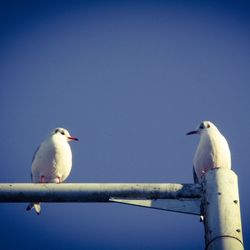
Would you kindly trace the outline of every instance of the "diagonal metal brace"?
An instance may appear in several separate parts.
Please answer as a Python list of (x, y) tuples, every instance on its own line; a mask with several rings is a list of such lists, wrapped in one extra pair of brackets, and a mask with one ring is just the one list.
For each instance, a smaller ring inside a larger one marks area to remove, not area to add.
[(186, 198), (178, 199), (154, 199), (156, 200), (148, 199), (150, 200), (142, 199), (123, 199), (111, 198), (110, 201), (118, 203), (130, 205), (143, 207), (157, 209), (175, 212), (190, 214), (197, 215), (201, 215), (201, 199), (184, 199)]

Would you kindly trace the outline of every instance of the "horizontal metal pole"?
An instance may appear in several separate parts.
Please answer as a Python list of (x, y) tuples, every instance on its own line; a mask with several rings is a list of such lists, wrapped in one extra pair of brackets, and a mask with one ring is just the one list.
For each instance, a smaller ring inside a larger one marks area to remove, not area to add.
[(42, 202), (108, 202), (112, 198), (144, 199), (178, 199), (187, 198), (193, 199), (202, 197), (202, 189), (200, 184), (173, 184), (166, 183), (162, 184), (156, 183), (83, 183), (43, 184), (10, 183), (0, 183), (0, 202), (33, 202), (37, 201)]

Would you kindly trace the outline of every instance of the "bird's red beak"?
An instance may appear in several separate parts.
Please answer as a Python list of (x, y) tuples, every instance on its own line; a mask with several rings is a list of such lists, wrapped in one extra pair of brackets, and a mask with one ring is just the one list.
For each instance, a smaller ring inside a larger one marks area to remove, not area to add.
[(66, 137), (70, 140), (79, 141), (79, 139), (75, 137), (69, 136), (71, 137)]

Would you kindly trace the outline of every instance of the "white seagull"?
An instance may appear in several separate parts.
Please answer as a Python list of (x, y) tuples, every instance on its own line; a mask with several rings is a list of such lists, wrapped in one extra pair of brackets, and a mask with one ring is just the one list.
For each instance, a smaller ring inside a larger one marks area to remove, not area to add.
[[(60, 183), (64, 181), (69, 175), (71, 170), (72, 164), (72, 154), (70, 146), (68, 142), (73, 140), (78, 141), (77, 137), (72, 137), (66, 129), (62, 128), (55, 128), (52, 132), (41, 144), (36, 151), (33, 157), (31, 171), (31, 176), (32, 182), (37, 183)], [(37, 214), (40, 214), (41, 210), (40, 203), (30, 203), (27, 208), (27, 211), (34, 208)]]
[(229, 147), (227, 142), (225, 138), (213, 123), (209, 121), (203, 121), (196, 130), (187, 133), (187, 135), (196, 134), (200, 134), (200, 140), (193, 160), (194, 172), (193, 170), (194, 176), (194, 183), (201, 183), (205, 173), (211, 169), (216, 168), (222, 168), (231, 169), (231, 156)]

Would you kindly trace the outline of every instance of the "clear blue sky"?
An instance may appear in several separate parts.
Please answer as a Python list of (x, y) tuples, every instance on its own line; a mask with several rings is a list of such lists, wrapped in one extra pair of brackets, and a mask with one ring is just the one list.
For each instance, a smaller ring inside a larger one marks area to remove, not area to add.
[[(65, 127), (81, 141), (72, 145), (74, 160), (73, 169), (67, 182), (163, 182), (192, 183), (192, 159), (199, 137), (186, 137), (185, 133), (196, 127), (201, 120), (212, 120), (228, 140), (232, 154), (233, 169), (238, 174), (245, 248), (250, 249), (249, 155), (250, 127), (250, 5), (245, 1), (27, 1), (10, 1), (0, 2), (0, 110), (1, 124), (0, 164), (1, 168), (0, 182), (29, 182), (32, 155), (38, 145), (55, 126)], [(116, 204), (43, 204), (41, 216), (26, 212), (26, 204), (0, 204), (0, 230), (1, 249), (9, 250), (34, 248), (40, 250), (49, 245), (51, 249), (123, 249), (159, 249), (200, 249), (204, 248), (203, 227), (198, 217)]]

